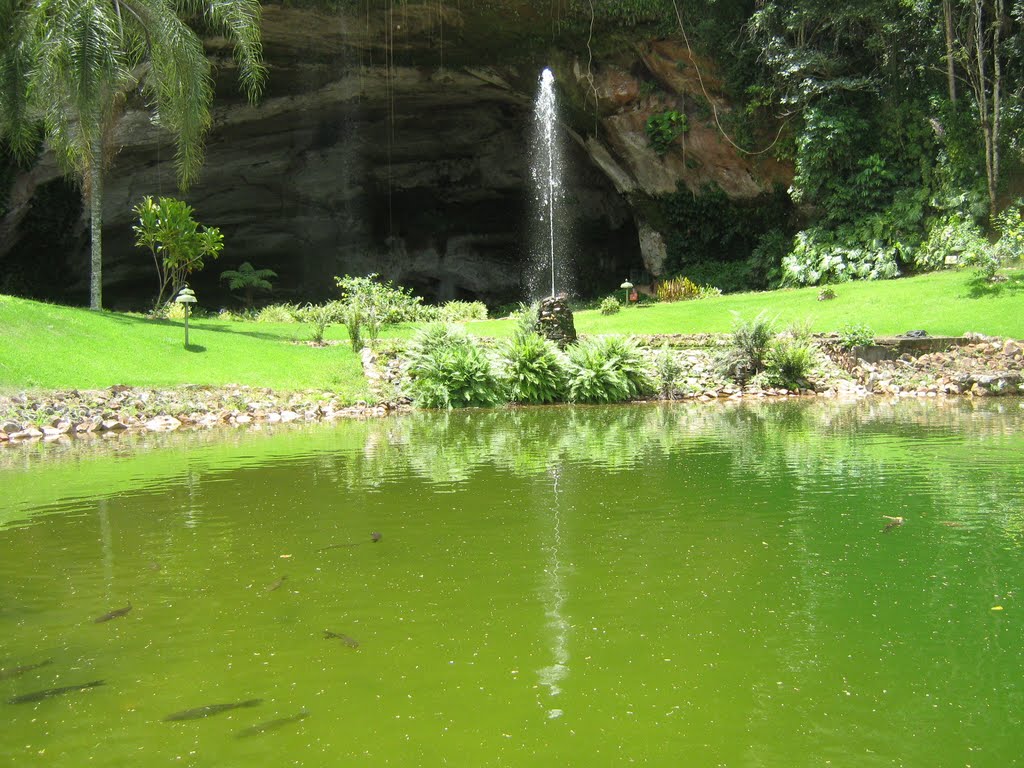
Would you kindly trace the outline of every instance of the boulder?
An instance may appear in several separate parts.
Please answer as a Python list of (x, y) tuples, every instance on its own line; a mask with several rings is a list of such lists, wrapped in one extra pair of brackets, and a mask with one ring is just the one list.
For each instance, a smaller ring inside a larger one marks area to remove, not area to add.
[(146, 422), (145, 426), (148, 431), (172, 431), (179, 428), (183, 422), (172, 416), (166, 415), (160, 415)]

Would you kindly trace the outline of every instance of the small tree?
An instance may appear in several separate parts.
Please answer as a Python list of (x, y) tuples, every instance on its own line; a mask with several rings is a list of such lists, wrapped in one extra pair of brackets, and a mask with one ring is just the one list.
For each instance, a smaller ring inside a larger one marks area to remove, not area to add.
[(255, 291), (271, 291), (273, 287), (269, 279), (277, 277), (277, 273), (270, 269), (256, 269), (248, 262), (243, 262), (237, 270), (226, 270), (221, 273), (221, 280), (227, 280), (230, 291), (243, 291), (245, 306), (252, 309)]
[(148, 195), (133, 210), (139, 217), (138, 223), (132, 227), (136, 235), (136, 246), (150, 249), (158, 275), (158, 292), (154, 308), (161, 307), (169, 288), (171, 296), (183, 285), (188, 275), (203, 268), (205, 256), (217, 259), (223, 247), (223, 235), (217, 227), (200, 228), (192, 217), (193, 209), (182, 201), (172, 198), (162, 197), (155, 201)]

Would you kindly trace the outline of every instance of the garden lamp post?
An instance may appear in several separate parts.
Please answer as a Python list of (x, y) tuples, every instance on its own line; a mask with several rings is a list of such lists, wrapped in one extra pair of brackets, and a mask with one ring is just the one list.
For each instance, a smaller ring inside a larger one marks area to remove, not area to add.
[(628, 307), (629, 302), (630, 290), (634, 287), (632, 283), (627, 279), (621, 284), (620, 288), (625, 291), (625, 303)]
[(194, 291), (186, 285), (181, 290), (174, 300), (176, 303), (180, 303), (184, 305), (185, 348), (188, 348), (188, 325), (190, 310), (190, 305), (197, 302)]

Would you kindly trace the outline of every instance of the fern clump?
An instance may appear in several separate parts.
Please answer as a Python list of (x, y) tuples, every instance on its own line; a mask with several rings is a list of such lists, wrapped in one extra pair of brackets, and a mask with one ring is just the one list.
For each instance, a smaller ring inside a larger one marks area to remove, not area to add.
[(564, 357), (553, 342), (535, 333), (518, 333), (501, 347), (500, 359), (508, 395), (514, 403), (541, 404), (556, 402), (564, 397), (568, 381), (568, 371)]
[(408, 373), (410, 377), (409, 394), (419, 408), (489, 407), (503, 402), (503, 388), (494, 365), (484, 351), (464, 332), (450, 325), (430, 324), (417, 333), (411, 342), (408, 353), (409, 361)]
[(636, 343), (632, 340), (619, 337), (599, 337), (585, 339), (568, 349), (570, 378), (569, 385), (569, 396), (572, 401), (585, 403), (603, 403), (624, 401), (653, 390), (652, 377)]

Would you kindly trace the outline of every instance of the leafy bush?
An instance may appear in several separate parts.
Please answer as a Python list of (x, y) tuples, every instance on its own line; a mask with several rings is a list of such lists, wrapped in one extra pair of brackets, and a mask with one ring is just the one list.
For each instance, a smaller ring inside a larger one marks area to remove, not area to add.
[(610, 315), (618, 313), (621, 309), (621, 305), (618, 299), (613, 296), (606, 296), (601, 302), (599, 307), (601, 315)]
[(1024, 206), (1024, 200), (1018, 199), (995, 217), (995, 228), (1000, 233), (1000, 237), (996, 245), (997, 255), (1000, 262), (1017, 261), (1024, 255), (1024, 217), (1022, 217), (1022, 206)]
[(627, 399), (629, 390), (628, 384), (623, 373), (615, 368), (614, 361), (609, 358), (599, 340), (590, 338), (582, 340), (568, 349), (570, 379), (568, 393), (572, 401), (582, 403), (604, 403), (621, 401)]
[(921, 270), (930, 270), (939, 269), (946, 265), (948, 259), (953, 263), (971, 264), (980, 261), (992, 248), (971, 216), (958, 212), (953, 212), (937, 219), (932, 225), (924, 242), (915, 252), (914, 261), (915, 267)]
[(570, 378), (569, 385), (569, 396), (574, 402), (601, 403), (623, 401), (654, 390), (651, 374), (635, 340), (618, 337), (593, 337), (582, 340), (568, 349)]
[(827, 283), (842, 282), (852, 279), (881, 279), (895, 277), (898, 273), (897, 259), (901, 252), (897, 246), (878, 240), (863, 243), (858, 240), (859, 233), (846, 229), (830, 232), (822, 228), (811, 228), (797, 234), (792, 252), (783, 258), (783, 285), (819, 285)]
[(675, 110), (668, 110), (663, 112), (652, 114), (648, 119), (645, 126), (645, 131), (652, 146), (657, 154), (662, 155), (666, 154), (675, 140), (689, 129), (686, 116)]
[(806, 378), (816, 359), (816, 351), (813, 345), (806, 341), (785, 336), (781, 336), (775, 339), (768, 350), (765, 363), (770, 379), (777, 384), (791, 389), (795, 389), (806, 385)]
[(657, 390), (663, 398), (670, 398), (676, 390), (676, 384), (683, 369), (677, 357), (671, 348), (665, 345), (658, 352), (655, 357), (655, 374), (657, 385)]
[(554, 343), (535, 333), (515, 335), (502, 346), (500, 353), (500, 361), (508, 395), (513, 402), (535, 404), (551, 403), (561, 399), (565, 392), (568, 375), (565, 359)]
[(683, 300), (690, 300), (699, 298), (700, 292), (700, 288), (687, 277), (678, 277), (660, 281), (657, 286), (657, 296), (660, 301), (671, 302)]
[(528, 334), (537, 332), (539, 316), (540, 302), (535, 302), (531, 304), (521, 302), (518, 309), (512, 316), (515, 328), (514, 334)]
[(301, 322), (301, 318), (302, 308), (297, 305), (284, 303), (280, 304), (269, 305), (259, 310), (255, 317), (256, 322), (265, 323), (290, 323)]
[(874, 332), (870, 327), (864, 324), (855, 324), (851, 323), (844, 326), (839, 330), (840, 340), (840, 344), (843, 349), (850, 349), (860, 346), (867, 346), (873, 344), (874, 340)]
[(724, 367), (727, 374), (742, 382), (765, 369), (766, 361), (775, 333), (773, 321), (765, 317), (762, 311), (753, 320), (747, 321), (735, 315), (730, 349), (726, 353), (724, 360)]
[(411, 341), (408, 349), (410, 383), (408, 392), (417, 406), (427, 408), (484, 407), (495, 405), (503, 401), (501, 382), (490, 359), (470, 337), (453, 326), (435, 323), (422, 328)]
[(323, 343), (326, 330), (329, 325), (336, 321), (336, 317), (333, 308), (327, 305), (317, 305), (309, 304), (302, 310), (302, 321), (312, 326), (312, 333), (311, 340), (318, 344)]
[(486, 305), (481, 302), (450, 301), (440, 306), (423, 305), (418, 319), (422, 321), (441, 322), (461, 322), (475, 320), (485, 320), (489, 317)]
[(411, 289), (395, 285), (390, 281), (381, 281), (375, 272), (363, 277), (346, 276), (334, 278), (342, 296), (342, 303), (350, 303), (358, 301), (366, 311), (374, 311), (379, 318), (382, 325), (390, 325), (423, 319), (425, 310), (421, 297), (413, 296)]

